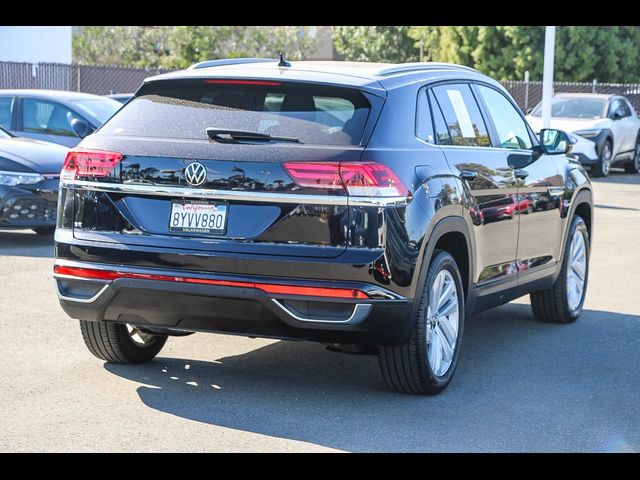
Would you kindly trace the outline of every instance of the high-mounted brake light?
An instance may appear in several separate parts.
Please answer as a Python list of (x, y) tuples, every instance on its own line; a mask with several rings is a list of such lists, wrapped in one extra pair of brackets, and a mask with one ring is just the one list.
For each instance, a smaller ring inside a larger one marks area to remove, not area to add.
[(345, 189), (351, 196), (394, 197), (405, 197), (410, 195), (409, 190), (391, 169), (385, 165), (373, 162), (329, 162), (325, 163), (315, 162), (287, 162), (283, 166), (295, 182), (301, 187), (336, 190)]
[(251, 288), (258, 289), (270, 294), (285, 295), (295, 295), (334, 298), (366, 299), (370, 298), (365, 292), (357, 289), (275, 284), (224, 280), (151, 274), (132, 272), (124, 272), (77, 267), (70, 267), (54, 265), (54, 274), (90, 279), (111, 280), (123, 278), (177, 282), (184, 283)]
[(243, 85), (269, 86), (278, 86), (282, 84), (280, 82), (270, 81), (248, 80), (238, 80), (216, 79), (207, 79), (204, 83), (213, 84)]
[(122, 159), (123, 155), (119, 153), (107, 151), (86, 149), (72, 149), (67, 154), (61, 174), (61, 179), (71, 180), (82, 176), (103, 177), (107, 176)]

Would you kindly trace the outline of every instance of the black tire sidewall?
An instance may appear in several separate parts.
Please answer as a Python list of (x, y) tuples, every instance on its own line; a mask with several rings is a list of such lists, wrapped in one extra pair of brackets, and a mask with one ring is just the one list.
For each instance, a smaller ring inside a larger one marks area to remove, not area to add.
[[(458, 362), (464, 330), (465, 318), (465, 312), (464, 293), (462, 281), (457, 264), (452, 256), (448, 252), (441, 251), (434, 255), (434, 256), (429, 268), (422, 295), (420, 307), (417, 313), (415, 334), (419, 337), (413, 340), (417, 342), (418, 351), (421, 358), (424, 359), (424, 368), (427, 379), (432, 388), (439, 389), (446, 387), (451, 380), (455, 372)], [(427, 318), (426, 316), (428, 307), (429, 295), (434, 282), (439, 272), (446, 269), (452, 275), (456, 284), (459, 306), (459, 320), (458, 333), (452, 362), (449, 368), (445, 374), (441, 376), (436, 376), (432, 369), (428, 359), (427, 348)]]

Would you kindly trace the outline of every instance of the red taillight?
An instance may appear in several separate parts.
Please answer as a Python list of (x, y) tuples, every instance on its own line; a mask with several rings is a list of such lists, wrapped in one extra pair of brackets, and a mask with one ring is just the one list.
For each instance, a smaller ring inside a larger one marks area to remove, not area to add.
[(341, 298), (364, 299), (370, 298), (365, 292), (355, 289), (324, 287), (314, 287), (294, 285), (270, 284), (265, 283), (234, 281), (189, 277), (185, 277), (129, 272), (123, 272), (76, 267), (69, 267), (54, 265), (55, 274), (84, 278), (107, 280), (114, 280), (120, 278), (126, 278), (152, 280), (211, 285), (250, 288), (258, 289), (271, 294), (313, 296), (331, 298)]
[(340, 163), (332, 162), (323, 163), (317, 162), (288, 162), (283, 165), (296, 184), (302, 187), (325, 189), (343, 189), (353, 196), (392, 197), (400, 196), (405, 197), (410, 194), (408, 189), (390, 168), (385, 165), (373, 162), (344, 162)]
[(247, 80), (237, 80), (215, 79), (207, 79), (204, 83), (213, 84), (217, 84), (240, 85), (245, 85), (268, 86), (279, 86), (281, 82), (269, 81)]
[(335, 189), (342, 190), (344, 187), (339, 172), (339, 163), (317, 163), (292, 162), (284, 164), (284, 167), (295, 182), (297, 184), (302, 187), (328, 189)]
[(72, 149), (67, 154), (61, 174), (61, 179), (73, 179), (80, 176), (84, 176), (103, 177), (107, 176), (122, 159), (123, 155), (119, 153), (99, 150), (81, 149)]
[(406, 187), (389, 167), (382, 164), (370, 162), (364, 162), (362, 163), (343, 163), (340, 167), (340, 175), (345, 186), (350, 195), (357, 196), (388, 197), (400, 196), (405, 197), (410, 193)]

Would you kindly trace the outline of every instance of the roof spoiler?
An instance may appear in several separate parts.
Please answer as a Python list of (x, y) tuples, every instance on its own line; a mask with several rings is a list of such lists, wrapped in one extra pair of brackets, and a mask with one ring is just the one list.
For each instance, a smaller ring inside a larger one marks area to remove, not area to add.
[(192, 65), (187, 68), (187, 70), (192, 70), (196, 69), (216, 67), (230, 65), (248, 64), (253, 63), (258, 63), (277, 62), (277, 59), (269, 58), (233, 58), (231, 59), (226, 59), (212, 60), (200, 62)]

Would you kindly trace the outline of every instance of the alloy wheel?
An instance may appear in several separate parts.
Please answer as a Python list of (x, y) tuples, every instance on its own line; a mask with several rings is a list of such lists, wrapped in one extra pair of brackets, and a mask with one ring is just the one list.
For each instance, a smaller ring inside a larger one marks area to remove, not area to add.
[(452, 363), (457, 345), (459, 325), (459, 304), (456, 283), (452, 274), (446, 270), (442, 270), (437, 275), (430, 290), (427, 313), (426, 332), (428, 360), (434, 374), (439, 377), (445, 375)]
[(586, 276), (587, 261), (586, 250), (586, 245), (584, 237), (581, 231), (576, 231), (573, 236), (570, 249), (569, 265), (567, 269), (567, 299), (569, 308), (572, 312), (579, 307), (583, 299)]

